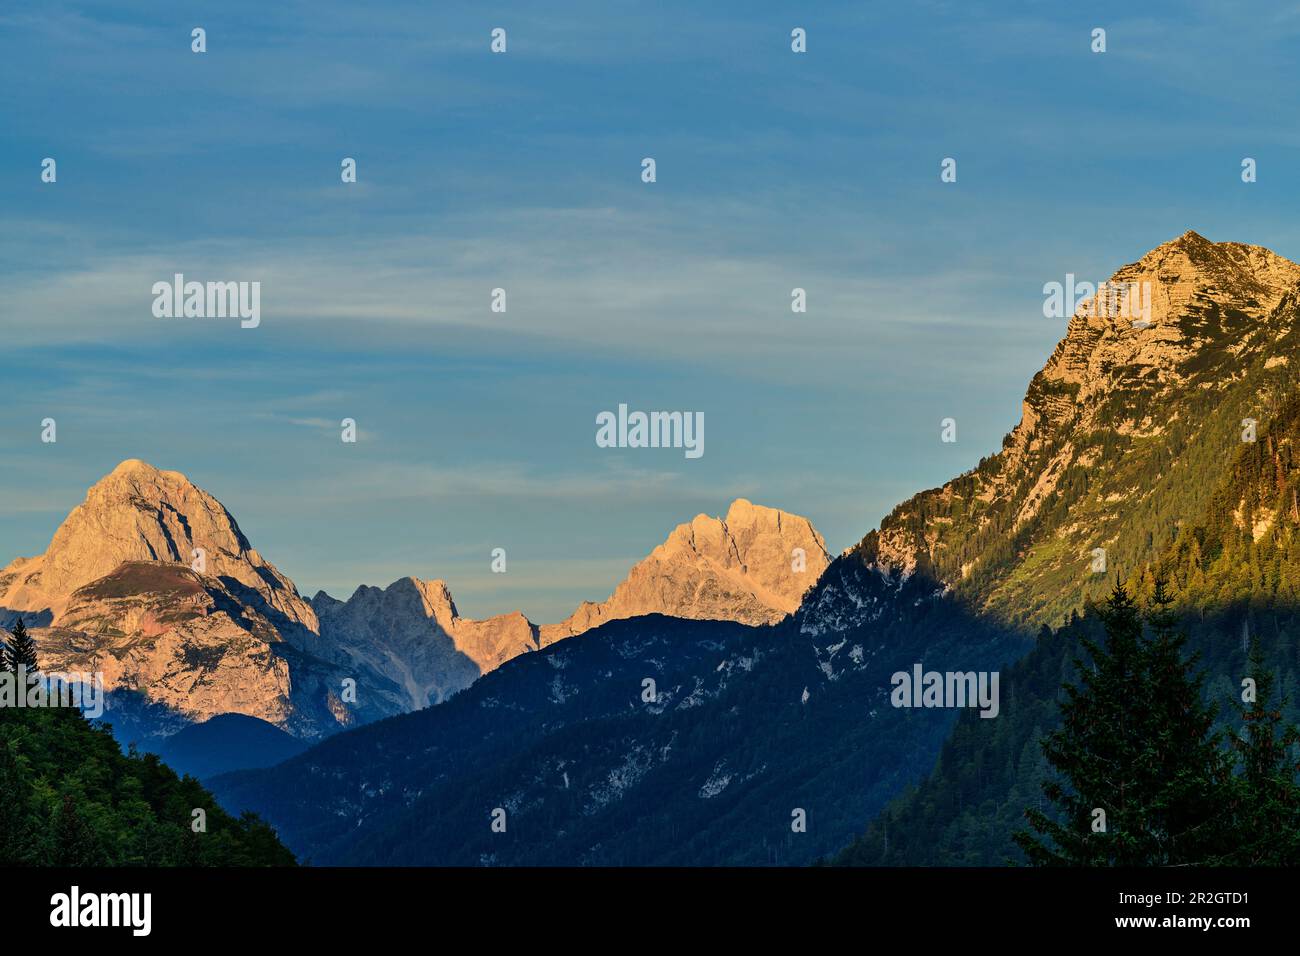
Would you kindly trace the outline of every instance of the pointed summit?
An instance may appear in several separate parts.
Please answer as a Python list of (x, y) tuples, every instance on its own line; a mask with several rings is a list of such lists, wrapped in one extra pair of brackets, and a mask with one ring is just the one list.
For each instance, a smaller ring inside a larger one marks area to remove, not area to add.
[(1177, 245), (1186, 248), (1199, 248), (1212, 247), (1214, 244), (1204, 236), (1192, 229), (1188, 229), (1180, 236), (1162, 245), (1167, 246)]
[(17, 561), (0, 573), (0, 606), (9, 610), (50, 611), (56, 618), (76, 590), (109, 574), (124, 562), (149, 561), (184, 565), (227, 582), (293, 624), (314, 632), (317, 626), (314, 612), (289, 581), (253, 549), (226, 507), (179, 472), (161, 470), (139, 459), (126, 459), (90, 488), (83, 503), (74, 508), (57, 530), (43, 556)]
[[(43, 555), (14, 561), (0, 573), (0, 624), (20, 613), (38, 628), (43, 663), (58, 671), (100, 673), (112, 721), (121, 741), (143, 741), (218, 714), (237, 713), (259, 718), (300, 736), (311, 737), (405, 710), (401, 689), (377, 672), (359, 667), (344, 669), (326, 660), (316, 615), (291, 582), (254, 550), (226, 507), (179, 472), (161, 470), (140, 459), (126, 459), (88, 489), (85, 500), (66, 516)], [(362, 692), (351, 702), (340, 698), (345, 679), (355, 680)]]
[(1133, 291), (1144, 311), (1136, 315), (1096, 307), (1101, 295), (1078, 306), (1051, 357), (1028, 385), (1020, 421), (996, 451), (971, 471), (899, 505), (855, 550), (870, 566), (922, 571), (1017, 623), (1052, 622), (1101, 592), (1106, 575), (1090, 573), (1092, 560), (1124, 561), (1126, 570), (1168, 544), (1180, 520), (1199, 514), (1212, 483), (1190, 479), (1240, 449), (1243, 420), (1268, 417), (1269, 402), (1293, 389), (1294, 370), (1300, 363), (1300, 265), (1258, 245), (1211, 241), (1192, 229), (1115, 271), (1109, 284)]
[(1180, 317), (1199, 300), (1261, 316), (1275, 307), (1283, 295), (1300, 281), (1300, 266), (1264, 247), (1234, 242), (1212, 242), (1192, 229), (1177, 238), (1157, 246), (1135, 262), (1120, 268), (1109, 281), (1116, 283), (1148, 283), (1152, 290), (1152, 326)]

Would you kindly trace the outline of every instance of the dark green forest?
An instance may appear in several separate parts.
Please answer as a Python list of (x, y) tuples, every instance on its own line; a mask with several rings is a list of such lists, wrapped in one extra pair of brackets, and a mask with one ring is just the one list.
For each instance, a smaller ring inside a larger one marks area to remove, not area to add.
[[(107, 726), (90, 723), (75, 707), (0, 707), (0, 866), (294, 866), (295, 859), (267, 825), (250, 813), (236, 818), (222, 810), (209, 792), (191, 777), (180, 777), (153, 755), (124, 754)], [(5, 649), (7, 679), (14, 679), (13, 662), (34, 663), (36, 650), (19, 621)]]

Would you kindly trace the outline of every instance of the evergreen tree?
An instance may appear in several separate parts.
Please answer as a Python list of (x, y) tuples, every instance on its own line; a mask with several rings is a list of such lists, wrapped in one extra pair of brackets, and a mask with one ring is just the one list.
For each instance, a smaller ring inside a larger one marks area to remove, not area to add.
[(73, 866), (77, 867), (97, 865), (103, 863), (95, 834), (78, 810), (76, 801), (71, 794), (65, 794), (55, 815), (52, 838), (53, 843), (51, 864), (55, 866)]
[(1223, 746), (1223, 735), (1216, 727), (1218, 706), (1207, 704), (1199, 654), (1185, 654), (1186, 636), (1179, 627), (1165, 577), (1156, 577), (1146, 619), (1152, 635), (1144, 647), (1149, 689), (1142, 702), (1150, 705), (1142, 715), (1148, 724), (1151, 745), (1144, 754), (1147, 782), (1153, 798), (1147, 819), (1150, 836), (1148, 864), (1169, 865), (1182, 862), (1211, 862), (1222, 849), (1227, 838), (1232, 786), (1232, 759)]
[(36, 828), (31, 811), (33, 801), (32, 786), (25, 776), (11, 745), (0, 738), (0, 866), (17, 866), (31, 864), (34, 860), (33, 844)]
[(1048, 839), (1041, 840), (1021, 832), (1014, 837), (1031, 862), (1039, 864), (1105, 864), (1109, 850), (1102, 839), (1091, 838), (1095, 810), (1101, 808), (1110, 818), (1132, 789), (1124, 775), (1112, 773), (1112, 768), (1133, 768), (1141, 745), (1126, 731), (1129, 701), (1140, 694), (1139, 671), (1140, 618), (1135, 604), (1118, 582), (1101, 614), (1107, 635), (1105, 648), (1086, 636), (1079, 641), (1094, 663), (1089, 668), (1076, 658), (1075, 664), (1080, 676), (1080, 686), (1064, 685), (1063, 726), (1042, 739), (1043, 754), (1059, 776), (1043, 782), (1043, 795), (1060, 809), (1060, 819), (1051, 818), (1042, 810), (1030, 807), (1025, 814), (1035, 832)]
[(1266, 666), (1257, 635), (1250, 640), (1248, 675), (1254, 682), (1254, 700), (1237, 703), (1237, 709), (1243, 725), (1241, 733), (1230, 735), (1230, 741), (1240, 766), (1234, 802), (1234, 844), (1223, 862), (1233, 865), (1294, 865), (1300, 862), (1300, 795), (1294, 751), (1300, 740), (1300, 730), (1282, 720), (1286, 699), (1274, 701), (1275, 676)]
[(21, 616), (13, 627), (9, 641), (5, 642), (3, 650), (3, 664), (5, 671), (16, 672), (20, 665), (25, 665), (28, 674), (34, 674), (38, 671), (35, 643), (28, 633)]
[(1086, 637), (1080, 641), (1090, 660), (1074, 660), (1080, 682), (1063, 686), (1062, 725), (1043, 739), (1043, 753), (1055, 773), (1043, 786), (1043, 793), (1058, 811), (1054, 816), (1034, 807), (1024, 812), (1034, 833), (1018, 832), (1014, 838), (1031, 863), (1042, 865), (1171, 865), (1208, 862), (1223, 848), (1222, 818), (1228, 810), (1231, 781), (1229, 766), (1213, 727), (1216, 712), (1201, 702), (1201, 678), (1193, 672), (1194, 661), (1182, 658), (1183, 637), (1177, 631), (1162, 577), (1152, 584), (1151, 637), (1144, 635), (1142, 615), (1124, 587), (1117, 582), (1101, 615), (1106, 634), (1104, 645)]

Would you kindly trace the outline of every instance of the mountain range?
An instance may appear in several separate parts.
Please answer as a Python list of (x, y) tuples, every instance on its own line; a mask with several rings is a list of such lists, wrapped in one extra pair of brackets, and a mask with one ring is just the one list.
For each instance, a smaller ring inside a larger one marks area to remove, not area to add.
[[(1179, 576), (1184, 613), (1199, 613), (1222, 646), (1212, 594), (1186, 582), (1224, 577), (1222, 540), (1273, 545), (1280, 581), (1291, 534), (1290, 437), (1277, 430), (1293, 396), (1300, 267), (1260, 247), (1209, 241), (1190, 231), (1116, 271), (1112, 284), (1148, 284), (1152, 309), (1143, 321), (1080, 302), (1061, 342), (1028, 387), (1020, 420), (997, 451), (961, 477), (908, 499), (827, 568), (790, 617), (754, 628), (642, 618), (610, 624), (502, 667), (445, 705), (342, 734), (274, 768), (219, 776), (213, 788), (229, 806), (255, 809), (274, 822), (289, 846), (319, 863), (566, 864), (799, 863), (836, 853), (889, 803), (890, 812), (961, 841), (961, 824), (1004, 814), (1003, 846), (1043, 771), (1035, 741), (1052, 719), (1073, 640), (1087, 627), (1089, 604), (1120, 576), (1142, 583), (1174, 553), (1185, 557)], [(1000, 718), (890, 706), (891, 675), (919, 663), (942, 672), (1006, 670)], [(945, 763), (959, 739), (977, 742), (962, 751), (962, 783), (990, 792), (990, 804), (966, 803), (963, 787), (940, 787), (949, 801), (938, 810), (926, 799), (954, 768)], [(1236, 632), (1214, 659), (1221, 687), (1241, 650)], [(1246, 495), (1232, 477), (1249, 460), (1270, 480)], [(996, 751), (1005, 766), (989, 767), (977, 745), (999, 735), (1013, 737)], [(502, 832), (488, 825), (498, 811), (510, 822)], [(992, 780), (1018, 784), (1013, 797)], [(1273, 653), (1295, 647), (1280, 636)], [(880, 861), (862, 853), (846, 862)]]
[[(187, 727), (227, 714), (246, 715), (308, 741), (365, 722), (441, 702), (516, 656), (584, 632), (597, 623), (651, 612), (698, 619), (776, 620), (792, 611), (829, 561), (823, 540), (807, 520), (739, 499), (722, 520), (701, 515), (673, 531), (602, 603), (584, 602), (571, 617), (555, 625), (535, 625), (519, 611), (478, 621), (460, 617), (446, 582), (404, 578), (384, 589), (362, 586), (344, 603), (321, 592), (307, 602), (290, 580), (253, 548), (226, 507), (183, 475), (131, 459), (97, 482), (57, 529), (44, 555), (16, 559), (0, 573), (0, 625), (22, 616), (33, 632), (46, 671), (102, 673), (115, 727), (123, 740), (152, 744)], [(253, 726), (219, 721), (197, 734), (210, 735)]]
[[(251, 547), (223, 507), (180, 475), (128, 460), (95, 486), (39, 558), (17, 560), (0, 574), (0, 614), (27, 616), (48, 667), (102, 670), (120, 698), (118, 713), (157, 737), (189, 730), (203, 752), (211, 718), (234, 712), (259, 719), (313, 745), (272, 766), (247, 765), (209, 780), (229, 811), (256, 810), (302, 860), (326, 864), (574, 865), (797, 864), (833, 857), (844, 863), (1000, 863), (1012, 854), (1010, 839), (1045, 772), (1036, 741), (1055, 724), (1060, 689), (1082, 640), (1096, 631), (1093, 603), (1120, 578), (1145, 595), (1157, 574), (1168, 578), (1215, 695), (1232, 692), (1250, 634), (1261, 638), (1287, 689), (1296, 688), (1300, 631), (1300, 479), (1294, 460), (1300, 436), (1300, 266), (1258, 246), (1212, 242), (1190, 231), (1116, 270), (1110, 284), (1149, 289), (1150, 312), (1139, 321), (1090, 301), (1079, 303), (1058, 346), (1028, 385), (1020, 418), (996, 452), (959, 477), (905, 500), (849, 550), (833, 559), (808, 520), (736, 500), (722, 519), (701, 516), (675, 529), (601, 604), (585, 603), (562, 623), (536, 626), (520, 612), (477, 621), (460, 618), (445, 582), (409, 578), (338, 601), (322, 592), (309, 602)], [(950, 707), (900, 708), (890, 697), (894, 674), (925, 670), (1003, 674), (997, 719)], [(259, 725), (269, 761), (281, 755)]]

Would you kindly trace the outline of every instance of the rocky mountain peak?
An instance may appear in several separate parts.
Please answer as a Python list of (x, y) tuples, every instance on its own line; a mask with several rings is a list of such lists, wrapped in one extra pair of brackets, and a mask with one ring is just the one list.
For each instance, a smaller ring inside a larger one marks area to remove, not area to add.
[(448, 621), (460, 617), (448, 585), (443, 579), (423, 580), (417, 577), (411, 576), (396, 582), (394, 587), (409, 587), (418, 595), (427, 613), (434, 618)]
[(653, 613), (676, 617), (737, 620), (753, 624), (775, 622), (797, 608), (801, 596), (830, 562), (823, 540), (807, 519), (737, 498), (722, 519), (701, 514), (679, 526), (637, 566), (604, 603), (585, 602), (562, 624), (535, 626), (519, 610), (478, 621), (460, 616), (446, 581), (405, 577), (383, 589), (362, 586), (344, 603), (321, 592), (312, 600), (321, 622), (322, 643), (335, 662), (373, 669), (404, 689), (409, 709), (442, 701), (511, 658), (594, 628), (605, 621)]
[(397, 580), (384, 589), (362, 585), (347, 602), (336, 601), (322, 592), (312, 601), (321, 621), (322, 643), (334, 661), (382, 674), (405, 693), (405, 709), (418, 709), (443, 700), (515, 656), (537, 648), (536, 628), (518, 611), (478, 621), (460, 617), (444, 580), (425, 581), (413, 576)]
[(1237, 308), (1258, 314), (1266, 313), (1276, 306), (1282, 295), (1300, 281), (1300, 266), (1264, 247), (1236, 242), (1212, 242), (1190, 229), (1181, 236), (1154, 248), (1136, 262), (1120, 268), (1112, 277), (1111, 282), (1134, 282), (1149, 281), (1152, 285), (1152, 325), (1171, 317), (1176, 318), (1199, 298), (1212, 301), (1225, 308)]
[(0, 573), (0, 608), (36, 612), (49, 611), (55, 621), (74, 591), (109, 574), (125, 561), (155, 561), (194, 565), (204, 574), (214, 577), (260, 606), (260, 610), (310, 632), (318, 629), (314, 612), (289, 581), (255, 551), (231, 515), (221, 503), (177, 471), (163, 471), (137, 458), (123, 461), (88, 490), (85, 500), (71, 511), (55, 533), (47, 550), (39, 557), (16, 561)]
[[(1191, 378), (1217, 374), (1227, 366), (1239, 364), (1241, 355), (1258, 337), (1265, 320), (1300, 280), (1300, 266), (1260, 246), (1231, 242), (1213, 243), (1191, 230), (1153, 249), (1136, 262), (1121, 267), (1107, 280), (1112, 287), (1135, 290), (1127, 306), (1096, 296), (1082, 303), (1069, 322), (1066, 334), (1031, 385), (1025, 400), (1022, 421), (1012, 436), (1009, 456), (1014, 460), (1039, 433), (1086, 422), (1088, 410), (1100, 408), (1106, 398), (1139, 381), (1150, 391), (1166, 394), (1184, 387)], [(1125, 424), (1138, 434), (1158, 426), (1156, 421), (1137, 416)]]
[(112, 471), (108, 477), (131, 474), (138, 474), (150, 477), (166, 475), (173, 477), (178, 477), (185, 481), (184, 476), (177, 472), (163, 472), (141, 459), (132, 458), (121, 461)]
[[(775, 620), (798, 607), (800, 598), (811, 582), (792, 570), (796, 549), (801, 549), (815, 567), (814, 579), (829, 560), (823, 539), (807, 519), (739, 498), (732, 502), (724, 519), (700, 513), (689, 523), (678, 526), (651, 555), (651, 559), (663, 564), (673, 561), (686, 561), (690, 566), (722, 569), (771, 607)], [(672, 613), (666, 608), (659, 613)]]
[(1095, 296), (1080, 303), (1049, 360), (1028, 386), (1019, 422), (997, 451), (968, 473), (899, 505), (856, 550), (869, 564), (910, 573), (920, 568), (988, 608), (1007, 607), (1030, 625), (1079, 604), (1094, 585), (1089, 570), (1093, 549), (1103, 548), (1112, 561), (1136, 562), (1170, 537), (1182, 512), (1194, 513), (1207, 489), (1183, 476), (1238, 447), (1243, 418), (1266, 418), (1266, 397), (1281, 388), (1300, 351), (1296, 319), (1300, 266), (1262, 246), (1212, 241), (1190, 230), (1114, 271), (1108, 286), (1130, 292), (1127, 300)]
[[(21, 613), (35, 629), (46, 660), (66, 670), (102, 670), (111, 691), (143, 690), (145, 699), (169, 708), (182, 722), (225, 712), (246, 713), (309, 737), (355, 721), (436, 704), (512, 658), (610, 619), (649, 614), (767, 623), (789, 614), (829, 561), (822, 539), (806, 519), (738, 499), (721, 519), (702, 515), (680, 526), (633, 571), (608, 602), (585, 605), (566, 623), (542, 631), (518, 611), (477, 621), (461, 617), (446, 581), (404, 577), (383, 588), (360, 586), (346, 602), (321, 592), (308, 604), (290, 581), (254, 549), (226, 507), (179, 472), (161, 470), (140, 459), (127, 459), (98, 481), (60, 525), (43, 555), (14, 561), (0, 573), (0, 624)], [(345, 677), (355, 679), (361, 702), (341, 700)]]
[(749, 624), (774, 623), (796, 609), (804, 592), (811, 587), (831, 560), (821, 536), (806, 518), (753, 503), (743, 498), (733, 501), (723, 519), (702, 514), (679, 526), (646, 558), (636, 565), (605, 602), (584, 602), (566, 621), (540, 628), (543, 645), (577, 634), (610, 620), (655, 613), (684, 618), (734, 620)]

